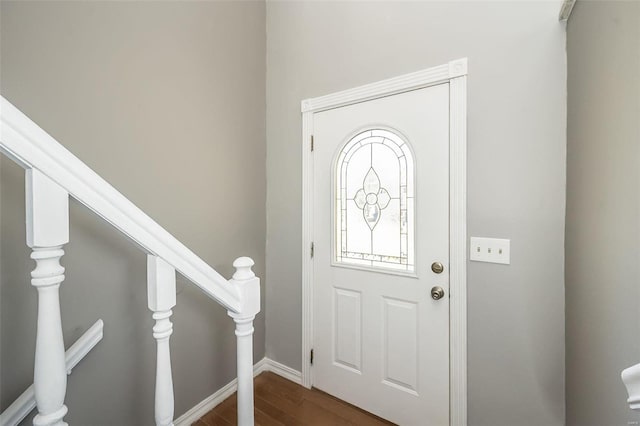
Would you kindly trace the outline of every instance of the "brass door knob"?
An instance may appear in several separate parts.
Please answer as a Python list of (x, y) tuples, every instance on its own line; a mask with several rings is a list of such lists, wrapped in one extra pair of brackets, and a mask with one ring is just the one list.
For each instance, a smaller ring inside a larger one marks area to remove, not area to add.
[(431, 289), (431, 297), (435, 300), (439, 300), (444, 297), (445, 292), (444, 292), (443, 288), (439, 286), (436, 286)]
[(444, 268), (443, 264), (440, 262), (434, 262), (433, 264), (432, 262), (431, 268), (434, 273), (439, 274), (443, 272)]

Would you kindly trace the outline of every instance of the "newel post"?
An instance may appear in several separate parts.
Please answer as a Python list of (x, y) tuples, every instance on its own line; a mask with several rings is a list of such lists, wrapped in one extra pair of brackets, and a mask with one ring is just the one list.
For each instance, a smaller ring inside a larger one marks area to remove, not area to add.
[(242, 307), (240, 312), (227, 311), (229, 315), (233, 318), (236, 324), (237, 348), (237, 378), (238, 382), (237, 401), (238, 426), (254, 426), (253, 369), (253, 321), (256, 315), (260, 310), (260, 280), (255, 275), (251, 268), (254, 264), (253, 259), (246, 257), (240, 257), (234, 261), (233, 266), (237, 269), (230, 281), (231, 285), (235, 286), (242, 301)]
[(64, 279), (64, 268), (60, 264), (60, 258), (64, 255), (63, 245), (69, 242), (68, 193), (61, 187), (37, 170), (29, 169), (26, 173), (26, 207), (27, 245), (32, 248), (31, 258), (36, 261), (36, 267), (31, 273), (31, 283), (38, 291), (38, 309), (34, 373), (34, 390), (38, 413), (32, 423), (37, 426), (67, 426), (63, 419), (68, 409), (64, 404), (66, 389), (67, 377), (59, 298), (59, 288)]
[(170, 320), (172, 309), (176, 304), (176, 278), (175, 269), (161, 258), (150, 254), (147, 258), (147, 277), (148, 307), (153, 313), (152, 317), (156, 321), (153, 330), (153, 336), (157, 342), (156, 381), (155, 386), (155, 421), (157, 426), (173, 426), (174, 406), (174, 392), (173, 387), (169, 340), (173, 330), (173, 326)]

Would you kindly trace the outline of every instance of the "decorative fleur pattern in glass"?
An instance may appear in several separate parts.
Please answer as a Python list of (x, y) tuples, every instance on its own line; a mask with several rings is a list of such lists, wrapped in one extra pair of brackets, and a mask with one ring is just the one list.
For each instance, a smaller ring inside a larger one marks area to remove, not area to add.
[(375, 129), (359, 133), (346, 143), (338, 157), (335, 170), (335, 262), (340, 263), (413, 272), (415, 263), (414, 258), (414, 166), (412, 154), (407, 144), (399, 135), (387, 130)]

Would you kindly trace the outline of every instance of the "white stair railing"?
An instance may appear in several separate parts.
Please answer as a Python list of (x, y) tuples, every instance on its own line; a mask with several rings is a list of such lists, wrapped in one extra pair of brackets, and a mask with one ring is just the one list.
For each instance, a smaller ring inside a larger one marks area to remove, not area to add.
[(253, 321), (260, 308), (260, 284), (251, 269), (253, 262), (250, 258), (242, 257), (233, 262), (236, 271), (231, 280), (227, 280), (181, 243), (10, 103), (2, 96), (0, 108), (0, 150), (26, 170), (27, 230), (27, 245), (33, 249), (31, 256), (36, 262), (31, 281), (38, 294), (38, 309), (34, 379), (35, 396), (38, 412), (33, 425), (52, 426), (66, 425), (63, 419), (67, 411), (64, 401), (66, 392), (66, 378), (65, 355), (58, 292), (64, 277), (64, 269), (60, 264), (64, 244), (69, 242), (68, 197), (73, 197), (129, 237), (148, 253), (148, 306), (154, 317), (153, 336), (157, 342), (155, 409), (156, 425), (172, 425), (174, 413), (174, 392), (172, 378), (169, 338), (172, 333), (171, 312), (176, 303), (175, 275), (178, 271), (211, 298), (226, 308), (236, 325), (237, 348), (238, 404), (238, 425), (253, 426), (253, 355), (252, 351)]
[(153, 329), (153, 336), (157, 342), (156, 381), (155, 386), (155, 417), (156, 425), (168, 426), (173, 425), (174, 409), (174, 399), (170, 355), (169, 339), (173, 331), (173, 326), (170, 320), (172, 309), (176, 304), (176, 282), (175, 269), (159, 257), (152, 255), (148, 255), (147, 262), (147, 279), (148, 307), (152, 311), (155, 322)]
[(34, 169), (26, 171), (27, 245), (33, 249), (31, 256), (36, 262), (36, 267), (31, 274), (31, 283), (38, 291), (38, 309), (34, 377), (35, 398), (39, 414), (34, 418), (33, 425), (66, 425), (62, 420), (67, 411), (64, 401), (66, 392), (66, 378), (65, 352), (61, 320), (59, 298), (59, 288), (64, 279), (64, 268), (60, 264), (60, 258), (64, 255), (63, 247), (69, 240), (68, 207), (68, 193), (41, 173)]
[[(68, 376), (75, 367), (95, 346), (103, 338), (103, 321), (100, 319), (89, 329), (67, 350), (65, 355), (66, 371)], [(34, 386), (33, 385), (28, 388), (8, 407), (0, 415), (0, 425), (5, 426), (17, 426), (36, 406)]]
[(254, 425), (253, 394), (253, 321), (260, 308), (260, 280), (254, 274), (251, 268), (254, 264), (253, 260), (247, 257), (242, 257), (235, 260), (233, 264), (236, 270), (230, 282), (237, 288), (243, 302), (241, 312), (228, 311), (229, 316), (233, 318), (236, 324), (237, 348), (237, 378), (238, 382), (237, 399), (238, 425)]

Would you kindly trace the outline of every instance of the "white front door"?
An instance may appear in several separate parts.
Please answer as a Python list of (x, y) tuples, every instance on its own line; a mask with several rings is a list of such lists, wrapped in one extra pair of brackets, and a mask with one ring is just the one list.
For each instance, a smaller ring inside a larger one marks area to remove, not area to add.
[(313, 260), (314, 338), (313, 386), (400, 425), (449, 426), (449, 82), (438, 85), (316, 113), (313, 118), (314, 151), (313, 156), (313, 237), (315, 254)]

